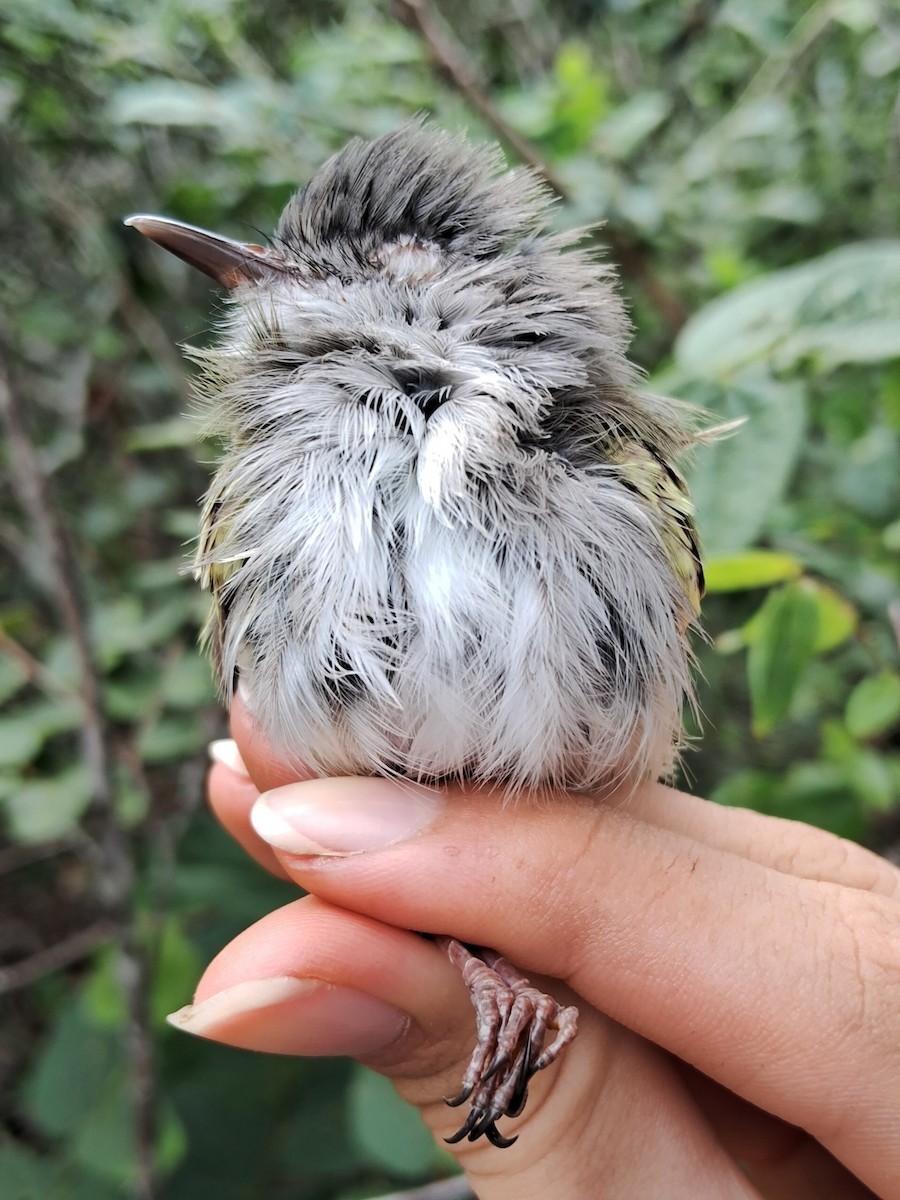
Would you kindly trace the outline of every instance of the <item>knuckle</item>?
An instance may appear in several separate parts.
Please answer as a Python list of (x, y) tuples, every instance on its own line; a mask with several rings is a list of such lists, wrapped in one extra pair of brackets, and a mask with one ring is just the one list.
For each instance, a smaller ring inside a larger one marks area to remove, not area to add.
[(859, 890), (842, 888), (836, 892), (836, 940), (841, 949), (844, 981), (848, 979), (855, 998), (855, 1014), (851, 1013), (846, 1025), (847, 1035), (879, 1038), (888, 1034), (893, 1047), (897, 1042), (897, 1014), (900, 1010), (900, 923), (895, 905), (881, 896)]
[[(553, 956), (558, 962), (560, 976), (570, 979), (587, 957), (596, 955), (597, 939), (604, 919), (602, 897), (606, 888), (615, 884), (615, 865), (610, 854), (609, 837), (610, 825), (617, 815), (603, 802), (583, 800), (567, 837), (552, 858), (546, 879), (547, 903), (544, 909), (548, 938), (552, 939)], [(597, 887), (597, 879), (603, 879), (603, 889)]]
[(846, 879), (852, 887), (891, 899), (900, 896), (900, 870), (890, 861), (855, 843), (844, 838), (834, 837), (832, 842), (834, 855), (836, 860), (836, 879)]

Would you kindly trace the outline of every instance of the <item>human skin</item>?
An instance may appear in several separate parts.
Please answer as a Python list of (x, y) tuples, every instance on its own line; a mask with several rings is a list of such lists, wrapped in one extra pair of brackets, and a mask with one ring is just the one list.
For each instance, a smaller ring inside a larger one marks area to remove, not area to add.
[(501, 1121), (501, 1133), (521, 1135), (508, 1151), (468, 1141), (451, 1147), (481, 1200), (530, 1200), (537, 1197), (693, 1200), (900, 1197), (900, 871), (870, 851), (811, 827), (715, 805), (657, 784), (647, 784), (625, 802), (565, 794), (505, 801), (483, 789), (429, 789), (382, 779), (304, 779), (275, 759), (238, 698), (232, 713), (233, 742), (219, 744), (209, 779), (210, 804), (222, 824), (261, 865), (311, 893), (262, 919), (227, 946), (206, 969), (191, 1007), (174, 1018), (187, 1031), (232, 1045), (283, 1054), (349, 1054), (391, 1078), (439, 1139), (453, 1133), (461, 1117), (442, 1100), (456, 1091), (473, 1043), (472, 1007), (458, 974), (435, 945), (408, 931), (448, 933), (467, 942), (495, 947), (559, 1000), (580, 1007), (579, 1037), (558, 1063), (532, 1080), (530, 1103), (518, 1121)]

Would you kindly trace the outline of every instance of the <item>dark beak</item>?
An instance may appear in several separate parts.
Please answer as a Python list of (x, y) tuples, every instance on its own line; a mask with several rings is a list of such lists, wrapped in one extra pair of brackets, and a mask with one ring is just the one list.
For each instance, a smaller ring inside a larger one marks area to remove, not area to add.
[(250, 243), (244, 243), (171, 219), (137, 213), (125, 219), (124, 224), (133, 228), (214, 280), (221, 286), (230, 290), (248, 282), (270, 280), (285, 271), (285, 264), (279, 255), (264, 247)]

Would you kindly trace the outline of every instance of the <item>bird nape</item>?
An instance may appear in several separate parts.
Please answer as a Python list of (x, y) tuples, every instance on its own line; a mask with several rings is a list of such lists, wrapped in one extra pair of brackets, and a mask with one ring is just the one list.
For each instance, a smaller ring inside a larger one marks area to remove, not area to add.
[[(492, 785), (507, 810), (522, 789), (623, 793), (670, 770), (679, 750), (684, 702), (692, 700), (688, 632), (697, 619), (703, 580), (688, 494), (674, 461), (692, 442), (689, 414), (678, 403), (646, 394), (625, 354), (630, 328), (611, 272), (570, 236), (546, 233), (548, 195), (528, 170), (504, 171), (500, 155), (415, 121), (371, 142), (353, 141), (326, 163), (288, 203), (269, 246), (244, 243), (165, 218), (135, 215), (126, 222), (227, 289), (227, 313), (217, 344), (193, 352), (211, 431), (225, 446), (204, 505), (195, 571), (213, 598), (206, 636), (221, 692), (227, 701), (239, 676), (246, 684), (254, 719), (279, 755), (322, 774), (399, 775), (423, 782)], [(439, 942), (462, 972), (477, 1011), (477, 1042), (460, 1093), (447, 1103), (471, 1102), (470, 1115), (454, 1137), (511, 1145), (495, 1123), (523, 1111), (529, 1077), (552, 1062), (576, 1033), (577, 1013), (537, 991), (500, 955), (441, 936)]]

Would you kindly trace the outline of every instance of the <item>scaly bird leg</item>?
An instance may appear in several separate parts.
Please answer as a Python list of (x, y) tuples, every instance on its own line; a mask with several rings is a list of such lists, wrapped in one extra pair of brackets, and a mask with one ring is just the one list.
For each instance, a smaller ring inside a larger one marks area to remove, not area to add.
[[(561, 1006), (551, 997), (537, 990), (506, 960), (492, 950), (469, 948), (453, 939), (441, 935), (435, 939), (462, 973), (476, 1012), (476, 1043), (459, 1093), (446, 1102), (455, 1107), (472, 1098), (469, 1115), (460, 1129), (446, 1140), (451, 1143), (485, 1136), (497, 1147), (511, 1146), (517, 1139), (502, 1137), (495, 1123), (502, 1116), (517, 1117), (526, 1104), (528, 1082), (534, 1074), (552, 1064), (577, 1033), (577, 1008)], [(547, 1029), (555, 1029), (558, 1033), (549, 1046), (543, 1046)]]

